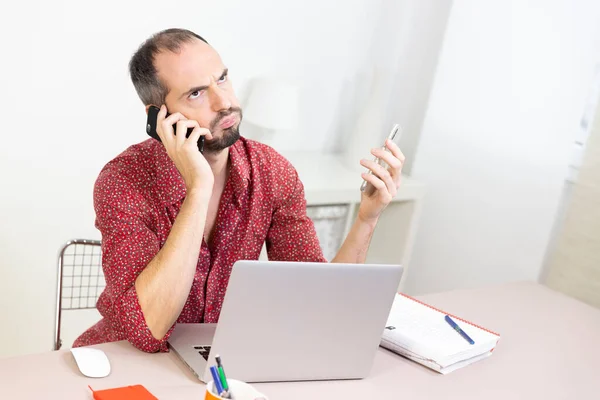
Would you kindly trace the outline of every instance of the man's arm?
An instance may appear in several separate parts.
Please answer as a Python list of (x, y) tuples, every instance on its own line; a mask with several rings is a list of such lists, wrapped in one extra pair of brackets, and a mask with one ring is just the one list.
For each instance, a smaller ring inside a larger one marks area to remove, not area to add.
[(337, 254), (331, 262), (336, 263), (365, 263), (367, 252), (378, 220), (368, 221), (363, 221), (357, 218), (353, 224), (350, 231)]
[(370, 184), (362, 195), (358, 216), (338, 253), (332, 262), (339, 263), (364, 263), (372, 236), (380, 216), (383, 211), (396, 195), (400, 185), (402, 168), (405, 158), (396, 144), (387, 139), (386, 146), (390, 151), (390, 153), (378, 148), (372, 150), (372, 154), (380, 158), (390, 166), (386, 169), (372, 160), (361, 160), (361, 165), (371, 170), (373, 174), (362, 173), (362, 177)]
[[(174, 163), (186, 183), (187, 195), (164, 246), (136, 279), (135, 287), (147, 326), (155, 339), (162, 339), (173, 325), (184, 307), (192, 285), (203, 237), (206, 216), (214, 182), (214, 178), (209, 164), (198, 150), (197, 143), (201, 135), (206, 135), (210, 140), (212, 136), (208, 130), (200, 128), (197, 121), (187, 120), (179, 112), (167, 117), (166, 108), (163, 104), (157, 118), (157, 131), (168, 155)], [(186, 139), (187, 128), (194, 128), (190, 136)], [(172, 127), (176, 123), (177, 136)]]
[(136, 279), (135, 287), (147, 326), (155, 339), (159, 340), (163, 338), (176, 321), (182, 310), (189, 295), (196, 269), (201, 248), (208, 205), (207, 199), (199, 193), (188, 193), (185, 199), (165, 244), (162, 248)]

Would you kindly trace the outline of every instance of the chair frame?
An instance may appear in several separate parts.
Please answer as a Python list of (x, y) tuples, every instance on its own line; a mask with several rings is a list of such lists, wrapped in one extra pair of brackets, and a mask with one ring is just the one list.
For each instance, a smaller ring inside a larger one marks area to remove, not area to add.
[(64, 258), (66, 250), (71, 246), (76, 245), (82, 245), (101, 246), (101, 241), (85, 239), (75, 239), (67, 242), (61, 248), (58, 259), (57, 274), (56, 308), (55, 321), (54, 350), (59, 350), (62, 345), (62, 341), (60, 337), (61, 329), (62, 305), (63, 283), (63, 274)]

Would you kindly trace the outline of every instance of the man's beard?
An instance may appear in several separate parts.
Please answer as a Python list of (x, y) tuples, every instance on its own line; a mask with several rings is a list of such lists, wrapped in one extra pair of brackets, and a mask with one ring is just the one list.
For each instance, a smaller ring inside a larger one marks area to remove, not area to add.
[(223, 119), (233, 114), (237, 113), (239, 117), (239, 122), (235, 125), (223, 130), (220, 137), (205, 141), (204, 150), (205, 153), (217, 153), (231, 146), (237, 142), (240, 137), (239, 128), (242, 118), (242, 110), (238, 107), (231, 107), (229, 110), (220, 112), (210, 124), (210, 130), (212, 134)]

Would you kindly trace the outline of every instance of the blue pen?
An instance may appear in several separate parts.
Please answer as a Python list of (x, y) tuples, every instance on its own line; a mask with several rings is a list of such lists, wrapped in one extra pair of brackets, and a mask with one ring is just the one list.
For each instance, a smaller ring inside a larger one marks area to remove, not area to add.
[(466, 340), (472, 345), (476, 344), (475, 343), (456, 323), (447, 315), (446, 314), (445, 319), (451, 327), (455, 330)]
[(210, 369), (213, 378), (214, 386), (217, 392), (216, 395), (221, 396), (224, 390), (222, 384), (220, 380), (219, 374), (216, 366), (211, 366)]

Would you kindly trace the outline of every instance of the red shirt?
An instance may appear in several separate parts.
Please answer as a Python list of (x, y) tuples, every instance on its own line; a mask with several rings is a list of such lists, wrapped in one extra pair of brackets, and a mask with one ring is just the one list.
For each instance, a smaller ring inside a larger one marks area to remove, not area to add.
[[(97, 179), (94, 190), (94, 204), (96, 215), (96, 226), (102, 234), (102, 264), (107, 286), (97, 301), (97, 308), (103, 318), (75, 341), (74, 347), (126, 339), (139, 349), (149, 352), (167, 351), (166, 342), (173, 328), (160, 340), (155, 339), (150, 332), (139, 303), (134, 283), (137, 277), (163, 246), (174, 223), (186, 194), (184, 181), (162, 145), (153, 138), (132, 146), (105, 166)], [(203, 241), (191, 290), (177, 323), (213, 323), (218, 321), (232, 266), (238, 260), (255, 260), (259, 258), (262, 246), (266, 242), (269, 259), (284, 261), (310, 261), (325, 262), (312, 222), (307, 216), (303, 185), (291, 164), (271, 148), (257, 142), (241, 138), (230, 150), (230, 172), (221, 199), (210, 245)]]

